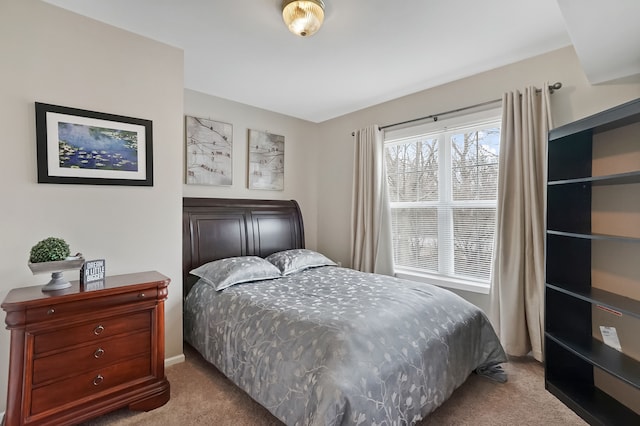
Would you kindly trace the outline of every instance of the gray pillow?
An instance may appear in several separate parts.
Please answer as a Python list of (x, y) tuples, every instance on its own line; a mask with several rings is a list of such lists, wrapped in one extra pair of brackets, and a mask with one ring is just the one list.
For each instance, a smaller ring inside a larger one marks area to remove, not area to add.
[(323, 255), (314, 251), (307, 249), (292, 249), (273, 253), (265, 259), (275, 265), (281, 272), (283, 276), (284, 276), (310, 268), (322, 266), (336, 266), (337, 264)]
[(272, 264), (257, 256), (241, 256), (221, 259), (207, 263), (190, 271), (191, 274), (199, 277), (208, 284), (212, 286), (218, 291), (236, 284), (253, 281), (271, 279), (281, 277), (280, 271)]

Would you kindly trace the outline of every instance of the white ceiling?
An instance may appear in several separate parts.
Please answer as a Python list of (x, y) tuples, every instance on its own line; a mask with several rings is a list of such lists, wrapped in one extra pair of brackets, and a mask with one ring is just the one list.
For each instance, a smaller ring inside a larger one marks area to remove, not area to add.
[[(581, 4), (590, 3), (589, 12), (621, 2), (638, 10), (639, 0), (349, 0), (325, 0), (325, 22), (319, 32), (309, 38), (300, 38), (290, 33), (282, 22), (280, 0), (45, 0), (50, 3), (112, 25), (183, 49), (185, 58), (185, 87), (197, 91), (315, 122), (320, 122), (370, 106), (573, 44), (566, 22), (578, 21), (582, 30), (590, 26), (580, 24)], [(575, 33), (584, 45), (576, 51), (591, 61), (589, 45), (595, 31), (591, 28), (590, 34)], [(628, 9), (620, 16), (627, 16), (628, 23), (637, 31), (638, 26), (634, 21), (640, 13), (628, 15)]]
[(635, 76), (635, 80), (640, 81), (640, 25), (638, 21), (640, 17), (640, 0), (557, 0), (566, 23), (567, 29), (588, 79), (593, 84), (603, 83)]

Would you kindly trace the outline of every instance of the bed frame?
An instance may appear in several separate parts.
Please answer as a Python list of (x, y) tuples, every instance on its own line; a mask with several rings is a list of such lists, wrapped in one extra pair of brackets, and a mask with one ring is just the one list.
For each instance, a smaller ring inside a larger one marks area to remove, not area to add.
[(303, 220), (298, 203), (292, 200), (221, 199), (217, 198), (183, 198), (183, 297), (185, 297), (195, 282), (194, 277), (189, 275), (189, 271), (205, 263), (227, 257), (254, 255), (264, 257), (281, 250), (305, 247)]

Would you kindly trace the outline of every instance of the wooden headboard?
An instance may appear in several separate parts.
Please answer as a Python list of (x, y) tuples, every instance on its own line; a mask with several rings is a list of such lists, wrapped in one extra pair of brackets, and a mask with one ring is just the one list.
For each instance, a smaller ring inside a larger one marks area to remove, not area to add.
[(214, 198), (183, 198), (183, 298), (187, 295), (195, 281), (188, 271), (205, 263), (227, 257), (254, 255), (264, 257), (281, 250), (305, 247), (303, 220), (298, 203), (292, 200), (219, 199)]

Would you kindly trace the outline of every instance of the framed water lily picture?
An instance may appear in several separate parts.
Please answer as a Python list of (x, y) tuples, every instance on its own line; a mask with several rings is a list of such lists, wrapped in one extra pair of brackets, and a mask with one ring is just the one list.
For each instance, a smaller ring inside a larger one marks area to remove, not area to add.
[(147, 120), (35, 102), (37, 150), (38, 183), (113, 185), (153, 186), (152, 122)]

